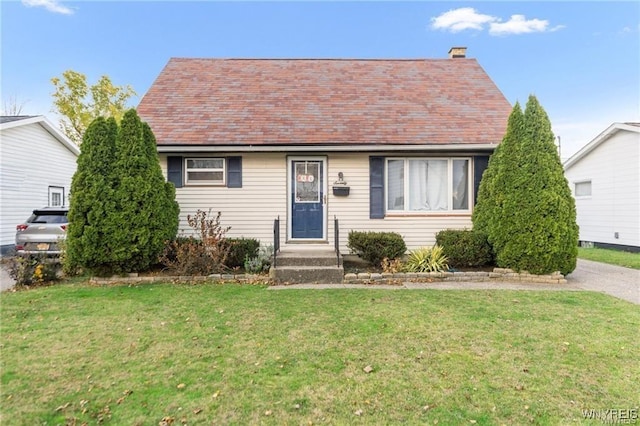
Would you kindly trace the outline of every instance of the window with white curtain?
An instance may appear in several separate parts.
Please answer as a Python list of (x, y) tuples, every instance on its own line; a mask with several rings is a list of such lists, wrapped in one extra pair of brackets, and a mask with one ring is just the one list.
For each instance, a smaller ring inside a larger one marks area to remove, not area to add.
[(387, 211), (434, 212), (468, 211), (470, 206), (469, 175), (470, 160), (466, 158), (388, 158), (387, 162)]

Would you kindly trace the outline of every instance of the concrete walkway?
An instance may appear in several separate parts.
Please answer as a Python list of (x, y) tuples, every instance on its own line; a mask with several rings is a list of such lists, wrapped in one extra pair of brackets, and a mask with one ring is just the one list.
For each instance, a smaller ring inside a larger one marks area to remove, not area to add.
[[(640, 270), (638, 270), (578, 259), (577, 267), (575, 271), (567, 276), (567, 284), (554, 285), (548, 284), (535, 284), (500, 282), (458, 282), (406, 283), (402, 285), (378, 285), (380, 286), (357, 284), (305, 284), (282, 286), (271, 286), (268, 290), (301, 289), (320, 289), (331, 288), (372, 289), (370, 288), (397, 290), (408, 289), (497, 289), (527, 290), (566, 291), (597, 291), (640, 305)], [(0, 270), (0, 290), (4, 291), (13, 287), (14, 283), (3, 264)]]
[(459, 282), (405, 283), (401, 285), (332, 284), (301, 284), (269, 287), (270, 290), (299, 289), (316, 289), (337, 288), (360, 289), (372, 289), (370, 288), (395, 290), (410, 289), (470, 289), (474, 290), (495, 289), (527, 290), (562, 291), (597, 291), (640, 305), (640, 270), (638, 270), (578, 259), (576, 270), (567, 276), (567, 284), (556, 285), (536, 283), (484, 282)]

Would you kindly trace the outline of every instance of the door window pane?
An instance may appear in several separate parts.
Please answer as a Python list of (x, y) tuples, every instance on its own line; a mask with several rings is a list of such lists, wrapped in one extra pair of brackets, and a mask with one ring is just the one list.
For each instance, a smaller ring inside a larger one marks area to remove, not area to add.
[(294, 162), (295, 178), (294, 184), (295, 188), (295, 199), (297, 203), (316, 203), (320, 202), (320, 162), (308, 162)]

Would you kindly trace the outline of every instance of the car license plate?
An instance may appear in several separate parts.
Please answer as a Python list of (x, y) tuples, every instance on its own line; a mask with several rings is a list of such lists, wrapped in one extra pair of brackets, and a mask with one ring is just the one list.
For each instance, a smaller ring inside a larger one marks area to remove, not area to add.
[(40, 243), (36, 245), (37, 249), (38, 250), (42, 250), (42, 251), (50, 249), (49, 248), (49, 244), (47, 243)]

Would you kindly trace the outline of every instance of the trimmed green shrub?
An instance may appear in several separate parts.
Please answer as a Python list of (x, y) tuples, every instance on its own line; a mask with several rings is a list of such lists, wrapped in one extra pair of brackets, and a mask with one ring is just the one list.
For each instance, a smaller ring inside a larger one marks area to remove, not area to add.
[(554, 142), (555, 138), (547, 115), (534, 96), (530, 96), (523, 115), (519, 103), (515, 105), (509, 120), (507, 134), (491, 159), (480, 186), (478, 201), (473, 217), (474, 229), (486, 232), (495, 252), (497, 265), (519, 271), (525, 270), (535, 274), (543, 274), (558, 271), (566, 275), (576, 268), (578, 237), (575, 204)]
[(493, 260), (493, 255), (491, 246), (488, 241), (486, 233), (480, 231), (470, 230), (444, 230), (436, 233), (436, 244), (442, 248), (444, 254), (447, 258), (450, 266), (457, 267), (477, 267), (491, 264)]
[(348, 237), (347, 247), (361, 258), (373, 265), (379, 266), (384, 258), (395, 259), (403, 256), (407, 249), (404, 240), (400, 234), (393, 232), (372, 232), (350, 231)]
[(430, 248), (424, 247), (410, 251), (410, 252), (404, 265), (407, 272), (441, 272), (449, 269), (447, 257), (443, 253), (442, 247), (436, 245)]
[(246, 259), (250, 259), (258, 257), (258, 254), (260, 246), (260, 242), (256, 239), (244, 238), (227, 238), (225, 242), (229, 247), (229, 252), (226, 261), (226, 266), (231, 269), (236, 268), (244, 267)]

